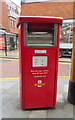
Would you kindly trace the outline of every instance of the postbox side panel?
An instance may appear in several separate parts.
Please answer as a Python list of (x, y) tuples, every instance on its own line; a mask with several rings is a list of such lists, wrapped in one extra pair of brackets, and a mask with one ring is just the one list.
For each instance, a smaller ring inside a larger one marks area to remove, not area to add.
[[(55, 63), (56, 59), (57, 49), (43, 48), (38, 48), (39, 51), (40, 50), (46, 50), (47, 52), (48, 53), (44, 54), (35, 53), (35, 50), (37, 50), (37, 48), (26, 47), (25, 49), (24, 47), (24, 54), (23, 58), (24, 58), (25, 55), (25, 59), (23, 59), (23, 78), (22, 80), (23, 84), (23, 94), (22, 98), (23, 96), (22, 102), (23, 108), (27, 109), (34, 108), (51, 107), (53, 107), (54, 90), (55, 73)], [(43, 67), (41, 62), (41, 61), (43, 61)], [(39, 63), (38, 61), (40, 61), (40, 65)]]
[(53, 102), (54, 100), (53, 106), (56, 106), (57, 93), (57, 89), (58, 85), (57, 82), (58, 84), (58, 65), (59, 53), (59, 49), (60, 37), (60, 31), (61, 25), (58, 25), (58, 30), (57, 39), (58, 37), (57, 42), (57, 51), (55, 63), (55, 80), (54, 85), (55, 83), (54, 88), (54, 99)]

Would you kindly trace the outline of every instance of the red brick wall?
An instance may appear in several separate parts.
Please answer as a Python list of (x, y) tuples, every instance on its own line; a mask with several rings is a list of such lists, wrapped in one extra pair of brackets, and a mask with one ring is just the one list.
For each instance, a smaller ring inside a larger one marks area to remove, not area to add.
[(24, 15), (29, 16), (48, 16), (63, 17), (64, 19), (67, 18), (73, 18), (73, 9), (74, 5), (73, 7), (74, 3), (75, 2), (38, 2), (40, 3), (36, 3), (22, 4), (21, 7), (21, 15), (24, 16)]
[[(12, 17), (7, 16), (9, 15), (9, 12), (6, 5), (6, 2), (0, 2), (0, 16), (1, 14), (0, 19), (0, 25), (1, 23), (4, 27), (5, 29), (6, 27), (6, 32), (17, 33), (18, 33), (18, 30), (16, 26), (16, 19)], [(15, 22), (15, 27), (10, 27), (10, 19), (14, 20)]]
[(1, 15), (0, 19), (0, 23), (2, 23), (2, 3), (0, 1), (0, 17)]
[[(12, 33), (16, 33), (17, 35), (18, 31), (18, 30), (16, 26), (16, 19), (12, 17), (9, 17), (9, 24), (10, 28), (9, 26), (9, 31)], [(10, 26), (10, 20), (14, 21), (14, 26), (12, 27)]]
[(8, 32), (9, 30), (9, 25), (8, 12), (6, 9), (7, 9), (6, 6), (5, 2), (0, 2), (1, 7), (0, 10), (1, 8), (0, 12), (0, 16), (1, 14), (0, 19), (0, 23), (5, 27)]

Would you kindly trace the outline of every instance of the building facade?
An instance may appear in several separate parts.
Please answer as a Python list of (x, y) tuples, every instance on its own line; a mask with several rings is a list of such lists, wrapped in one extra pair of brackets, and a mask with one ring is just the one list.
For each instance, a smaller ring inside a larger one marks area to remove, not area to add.
[(62, 43), (64, 38), (64, 42), (70, 42), (68, 41), (72, 42), (73, 34), (72, 30), (71, 32), (71, 28), (74, 24), (75, 26), (75, 19), (74, 21), (75, 17), (75, 11), (74, 13), (75, 9), (74, 11), (75, 7), (75, 3), (74, 0), (21, 0), (21, 15), (24, 16), (24, 15), (27, 16), (50, 16), (59, 17), (63, 17), (64, 21), (63, 19), (62, 33), (61, 31), (62, 35), (61, 34), (62, 38), (61, 41)]
[[(0, 22), (0, 23), (3, 27), (4, 25), (6, 37), (7, 43), (7, 48), (8, 46), (7, 50), (8, 49), (10, 44), (14, 43), (17, 44), (18, 30), (18, 28), (16, 26), (16, 19), (19, 15), (20, 17), (20, 7), (18, 6), (10, 0), (4, 0), (0, 1), (0, 3), (1, 8), (0, 9), (1, 9), (0, 12), (1, 17)], [(11, 42), (12, 41), (14, 42)]]
[(74, 17), (74, 8), (75, 4), (74, 0), (62, 0), (64, 1), (60, 0), (22, 0), (21, 5), (21, 15), (32, 16), (48, 16), (63, 17), (65, 19), (75, 18)]
[(20, 7), (18, 6), (10, 0), (6, 0), (6, 7), (8, 12), (9, 26), (9, 32), (16, 33), (18, 33), (18, 30), (16, 26), (16, 19), (19, 15), (20, 17)]

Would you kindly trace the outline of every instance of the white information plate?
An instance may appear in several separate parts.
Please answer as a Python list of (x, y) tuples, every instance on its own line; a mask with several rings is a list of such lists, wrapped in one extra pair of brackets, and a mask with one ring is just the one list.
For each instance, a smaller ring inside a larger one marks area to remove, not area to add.
[(45, 50), (35, 50), (35, 53), (47, 53), (47, 51)]
[(48, 61), (48, 56), (35, 56), (31, 57), (33, 58), (32, 62), (32, 66), (35, 67), (47, 67)]

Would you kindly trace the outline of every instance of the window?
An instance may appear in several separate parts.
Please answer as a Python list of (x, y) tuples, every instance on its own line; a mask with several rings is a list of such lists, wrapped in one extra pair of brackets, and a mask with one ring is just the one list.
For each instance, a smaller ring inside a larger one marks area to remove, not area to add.
[(22, 0), (22, 2), (28, 3), (37, 2), (41, 2), (48, 1), (50, 0)]
[(12, 12), (14, 12), (14, 9), (12, 7)]
[(13, 26), (15, 29), (15, 21), (13, 21)]
[(10, 20), (10, 27), (16, 28), (15, 27), (15, 21), (14, 20)]
[(8, 9), (8, 5), (7, 3), (7, 7)]
[(11, 7), (10, 5), (10, 9), (11, 11)]
[(10, 43), (11, 45), (14, 41), (14, 38), (12, 37), (10, 37)]
[(12, 27), (12, 20), (10, 20), (10, 27)]
[(24, 41), (26, 47), (27, 46), (56, 46), (57, 44), (57, 24), (48, 24), (50, 25), (47, 24), (43, 26), (42, 22), (41, 24), (38, 24), (37, 22), (37, 27), (35, 24), (31, 25), (30, 23), (30, 25), (25, 23), (25, 32), (24, 30), (25, 38), (25, 43)]

